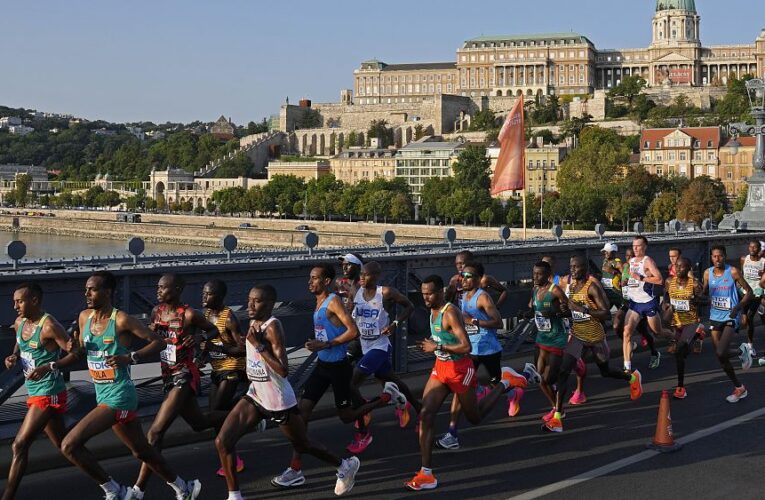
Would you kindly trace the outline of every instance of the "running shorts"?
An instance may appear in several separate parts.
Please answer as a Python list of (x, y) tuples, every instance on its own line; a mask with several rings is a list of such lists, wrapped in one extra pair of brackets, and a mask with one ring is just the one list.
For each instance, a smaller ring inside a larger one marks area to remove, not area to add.
[(639, 303), (632, 301), (629, 302), (629, 310), (633, 311), (637, 313), (644, 318), (649, 317), (653, 317), (659, 314), (659, 302), (657, 297), (654, 297), (652, 300), (646, 303)]
[(27, 400), (28, 409), (34, 406), (44, 411), (48, 408), (52, 408), (58, 415), (63, 415), (67, 410), (67, 391), (66, 390), (54, 395), (29, 396)]
[(333, 391), (336, 409), (351, 407), (352, 403), (350, 383), (352, 378), (353, 368), (348, 358), (343, 360), (335, 362), (324, 362), (319, 360), (317, 364), (304, 386), (302, 397), (315, 403), (319, 401), (329, 387), (331, 386)]
[(378, 349), (370, 349), (358, 362), (356, 366), (359, 370), (368, 375), (386, 375), (392, 371), (392, 366), (390, 360), (390, 347), (386, 350)]
[(470, 356), (474, 364), (476, 372), (482, 364), (485, 368), (489, 375), (489, 384), (493, 386), (501, 382), (501, 360), (502, 352), (498, 352), (493, 354), (483, 355), (472, 355)]
[(462, 394), (477, 386), (477, 380), (475, 372), (475, 367), (472, 360), (468, 356), (455, 361), (447, 361), (436, 359), (433, 369), (431, 373), (431, 378), (434, 378), (446, 386), (455, 394)]
[(610, 351), (606, 339), (593, 343), (589, 343), (572, 336), (564, 350), (565, 354), (570, 355), (577, 359), (584, 359), (584, 357), (587, 353), (591, 353), (597, 363), (608, 362)]
[(736, 330), (739, 328), (739, 319), (730, 319), (723, 321), (710, 321), (713, 331), (723, 331), (727, 326)]
[(215, 371), (211, 372), (210, 377), (211, 383), (217, 386), (224, 381), (233, 381), (237, 383), (247, 381), (246, 375), (244, 371), (240, 370), (222, 370), (220, 371)]
[(260, 405), (252, 398), (248, 395), (244, 395), (244, 399), (255, 407), (259, 415), (264, 419), (272, 421), (279, 425), (286, 425), (290, 418), (290, 416), (295, 414), (299, 415), (299, 411), (297, 405), (296, 405), (284, 410), (276, 411), (267, 410)]
[(102, 404), (97, 406), (108, 408), (113, 411), (114, 419), (114, 424), (126, 424), (131, 422), (136, 419), (138, 415), (136, 410), (129, 410), (115, 409), (110, 407)]

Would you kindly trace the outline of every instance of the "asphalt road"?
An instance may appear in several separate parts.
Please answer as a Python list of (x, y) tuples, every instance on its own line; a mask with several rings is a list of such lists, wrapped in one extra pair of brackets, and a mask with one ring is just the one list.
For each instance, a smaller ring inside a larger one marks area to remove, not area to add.
[[(529, 498), (579, 499), (584, 498), (722, 498), (735, 495), (737, 499), (762, 498), (765, 482), (759, 461), (765, 450), (765, 368), (756, 367), (740, 374), (749, 391), (749, 397), (734, 405), (724, 400), (733, 388), (718, 366), (708, 338), (702, 354), (688, 357), (687, 399), (670, 403), (675, 438), (688, 441), (677, 453), (661, 455), (646, 452), (645, 444), (653, 437), (661, 389), (675, 388), (674, 359), (665, 353), (658, 370), (647, 370), (647, 353), (636, 354), (634, 365), (643, 371), (645, 395), (637, 402), (629, 401), (626, 383), (600, 378), (594, 365), (590, 367), (587, 382), (588, 403), (569, 409), (562, 434), (547, 434), (540, 431), (540, 418), (547, 405), (538, 389), (528, 390), (519, 417), (507, 418), (505, 403), (498, 406), (480, 427), (465, 426), (460, 432), (461, 450), (434, 452), (434, 470), (440, 484), (435, 491), (415, 493), (404, 490), (403, 483), (419, 468), (419, 450), (413, 428), (398, 429), (391, 408), (376, 411), (373, 422), (374, 443), (360, 456), (362, 464), (354, 490), (349, 496), (392, 499), (416, 496), (447, 498), (508, 498), (520, 495)], [(286, 492), (273, 488), (268, 481), (287, 466), (291, 450), (275, 428), (261, 434), (249, 435), (240, 443), (239, 452), (248, 466), (241, 476), (245, 498), (282, 498)], [(27, 475), (17, 498), (59, 500), (101, 498), (100, 489), (74, 467)], [(213, 474), (219, 465), (212, 442), (205, 442), (170, 448), (163, 453), (185, 478), (197, 477), (203, 482), (202, 499), (226, 499), (225, 482)], [(288, 493), (293, 498), (333, 498), (334, 470), (308, 457), (304, 460), (307, 484)], [(309, 434), (342, 455), (351, 437), (352, 429), (333, 418), (313, 422)], [(104, 460), (105, 467), (120, 482), (132, 485), (139, 467), (131, 457)], [(147, 499), (172, 498), (171, 490), (156, 477), (150, 484)], [(438, 422), (443, 430), (447, 422), (446, 404)]]

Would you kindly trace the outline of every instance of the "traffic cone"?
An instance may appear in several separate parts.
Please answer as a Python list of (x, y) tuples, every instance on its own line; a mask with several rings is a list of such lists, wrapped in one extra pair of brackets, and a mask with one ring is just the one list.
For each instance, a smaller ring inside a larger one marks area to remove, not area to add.
[(657, 423), (655, 434), (653, 441), (646, 446), (650, 449), (665, 453), (676, 451), (682, 447), (679, 443), (674, 442), (672, 432), (672, 426), (670, 412), (670, 402), (668, 390), (663, 390), (660, 401)]

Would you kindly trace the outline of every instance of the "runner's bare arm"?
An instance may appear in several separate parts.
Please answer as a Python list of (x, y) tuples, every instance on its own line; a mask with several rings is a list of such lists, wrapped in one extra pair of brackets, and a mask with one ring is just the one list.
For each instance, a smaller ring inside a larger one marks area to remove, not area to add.
[[(387, 302), (391, 301), (399, 305), (403, 308), (402, 312), (395, 318), (395, 321), (402, 322), (408, 319), (414, 311), (414, 306), (408, 298), (396, 289), (391, 287), (383, 287), (382, 292), (384, 301)], [(388, 326), (381, 331), (381, 335), (391, 335), (395, 329), (392, 321)]]
[[(743, 309), (748, 303), (754, 299), (753, 291), (742, 275), (736, 267), (731, 267), (731, 275), (738, 285), (740, 289), (744, 291), (744, 295), (742, 300), (733, 308), (737, 313)], [(731, 317), (734, 317), (733, 311), (731, 311)]]
[(271, 321), (263, 335), (263, 339), (267, 341), (270, 345), (272, 349), (268, 349), (260, 340), (259, 335), (255, 332), (251, 331), (247, 338), (261, 355), (270, 368), (283, 377), (288, 377), (288, 359), (286, 351), (284, 348), (284, 333), (280, 321)]
[[(208, 341), (219, 336), (220, 333), (217, 327), (206, 318), (203, 313), (195, 309), (187, 308), (185, 311), (185, 315), (184, 320), (185, 324), (193, 325), (194, 326), (205, 332), (202, 336), (202, 341)], [(189, 344), (193, 344), (195, 341), (191, 335), (184, 340), (184, 346), (189, 347)]]
[(481, 287), (485, 289), (492, 289), (496, 291), (500, 294), (496, 302), (496, 306), (499, 307), (506, 301), (508, 295), (507, 288), (500, 283), (497, 279), (492, 276), (488, 275), (483, 275), (481, 282)]
[[(146, 346), (134, 352), (139, 361), (144, 360), (153, 355), (163, 350), (166, 346), (166, 342), (157, 334), (147, 328), (138, 320), (123, 311), (119, 311), (115, 319), (117, 334), (120, 335), (126, 333), (138, 338), (147, 342)], [(110, 366), (124, 366), (132, 363), (132, 359), (130, 354), (114, 356), (108, 356), (106, 360)]]
[[(40, 336), (43, 343), (54, 343), (61, 349), (66, 351), (69, 343), (69, 336), (61, 325), (50, 315), (47, 321), (43, 325)], [(78, 354), (74, 350), (55, 362), (58, 369), (63, 369), (77, 362), (79, 358)], [(39, 380), (52, 371), (50, 364), (45, 364), (35, 368), (27, 377), (29, 380)]]
[(359, 336), (358, 328), (355, 322), (345, 308), (339, 297), (335, 296), (329, 303), (327, 307), (328, 317), (331, 322), (333, 317), (340, 321), (341, 324), (346, 327), (346, 331), (337, 337), (327, 342), (323, 342), (315, 339), (309, 340), (306, 344), (306, 348), (313, 352), (331, 348), (335, 346), (350, 342)]
[(599, 281), (592, 280), (591, 285), (588, 290), (588, 297), (595, 302), (597, 309), (590, 309), (588, 314), (602, 322), (604, 322), (610, 318), (610, 310), (604, 289), (602, 287)]
[(503, 327), (502, 319), (500, 314), (492, 299), (487, 294), (483, 294), (479, 297), (477, 305), (480, 309), (490, 316), (490, 320), (478, 320), (478, 326), (480, 327), (493, 329), (497, 329)]
[(457, 283), (460, 279), (458, 275), (456, 275), (451, 278), (449, 283), (445, 290), (445, 298), (447, 302), (454, 302), (456, 298), (457, 290)]
[(561, 288), (557, 285), (553, 285), (551, 292), (553, 296), (553, 308), (557, 317), (562, 317), (566, 315), (563, 307), (566, 302), (567, 298), (565, 294)]
[(664, 281), (661, 272), (653, 259), (647, 257), (645, 267), (646, 275), (643, 279), (645, 282), (656, 285), (662, 285)]

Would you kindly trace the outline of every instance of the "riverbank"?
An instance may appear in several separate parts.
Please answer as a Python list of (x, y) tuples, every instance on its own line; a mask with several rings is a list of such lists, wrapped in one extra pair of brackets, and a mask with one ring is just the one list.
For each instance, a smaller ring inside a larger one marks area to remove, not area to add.
[[(142, 223), (125, 223), (116, 221), (116, 212), (61, 210), (51, 210), (55, 217), (45, 216), (0, 214), (0, 226), (2, 230), (102, 239), (125, 240), (133, 236), (141, 237), (148, 243), (164, 243), (181, 247), (190, 245), (216, 248), (220, 246), (220, 239), (227, 234), (234, 234), (238, 239), (240, 248), (288, 247), (302, 247), (305, 232), (295, 228), (304, 224), (320, 236), (320, 247), (345, 247), (359, 245), (379, 245), (382, 232), (390, 229), (396, 232), (397, 243), (423, 243), (443, 241), (444, 226), (358, 222), (318, 221), (307, 221), (242, 217), (204, 216), (157, 214), (141, 214)], [(498, 229), (494, 227), (481, 227), (454, 225), (458, 240), (498, 240)], [(550, 231), (528, 229), (528, 238), (550, 238)], [(592, 231), (565, 231), (564, 237), (592, 236)], [(516, 229), (511, 231), (511, 240), (522, 240), (522, 230)], [(13, 225), (17, 218), (18, 226)]]

